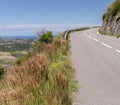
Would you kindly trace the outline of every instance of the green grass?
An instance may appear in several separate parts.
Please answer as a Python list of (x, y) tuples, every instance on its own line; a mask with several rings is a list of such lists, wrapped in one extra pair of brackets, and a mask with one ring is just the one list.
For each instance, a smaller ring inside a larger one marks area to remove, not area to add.
[(103, 32), (99, 29), (100, 30), (98, 30), (100, 34), (110, 36), (115, 36), (116, 38), (120, 38), (120, 34), (114, 34)]
[(116, 37), (119, 38), (120, 38), (120, 34), (117, 34)]

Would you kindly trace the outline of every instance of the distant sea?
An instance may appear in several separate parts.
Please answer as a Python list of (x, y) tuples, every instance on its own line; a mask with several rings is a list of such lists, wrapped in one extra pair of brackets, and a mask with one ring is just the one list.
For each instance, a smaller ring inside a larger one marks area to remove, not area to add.
[(26, 36), (20, 35), (22, 36), (18, 35), (20, 36), (16, 35), (17, 36), (13, 35), (14, 36), (11, 35), (9, 36), (0, 36), (0, 38), (2, 38), (6, 40), (21, 39), (31, 39), (36, 40), (36, 36), (34, 35), (24, 35)]
[[(31, 39), (36, 40), (37, 39), (37, 35), (3, 35), (5, 36), (1, 35), (0, 34), (0, 38), (2, 38), (6, 40), (21, 39)], [(53, 32), (53, 35), (56, 36), (61, 32)]]

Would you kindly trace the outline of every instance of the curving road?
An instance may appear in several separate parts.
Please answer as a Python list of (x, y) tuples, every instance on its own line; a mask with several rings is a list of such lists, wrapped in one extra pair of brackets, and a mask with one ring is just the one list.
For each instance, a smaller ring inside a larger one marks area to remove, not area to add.
[(80, 88), (78, 92), (76, 94), (74, 105), (120, 105), (120, 39), (118, 39), (114, 37), (106, 36), (102, 35), (97, 32), (98, 29), (89, 29), (89, 30), (78, 32), (72, 33), (71, 38), (72, 61), (74, 67), (76, 71), (76, 79), (78, 80)]

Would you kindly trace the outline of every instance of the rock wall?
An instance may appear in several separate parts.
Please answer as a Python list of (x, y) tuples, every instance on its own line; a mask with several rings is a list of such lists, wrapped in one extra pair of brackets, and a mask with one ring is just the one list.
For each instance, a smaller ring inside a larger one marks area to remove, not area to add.
[(113, 35), (120, 34), (120, 14), (113, 17), (109, 16), (104, 16), (103, 22), (102, 26), (100, 30), (102, 33), (110, 34)]

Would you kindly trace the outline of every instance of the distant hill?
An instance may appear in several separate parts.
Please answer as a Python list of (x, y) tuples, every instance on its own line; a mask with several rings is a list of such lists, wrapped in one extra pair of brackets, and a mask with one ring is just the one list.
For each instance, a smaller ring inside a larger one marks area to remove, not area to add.
[(115, 0), (112, 4), (108, 5), (110, 6), (108, 7), (106, 12), (103, 16), (103, 24), (100, 31), (103, 33), (113, 35), (120, 35), (120, 0)]

